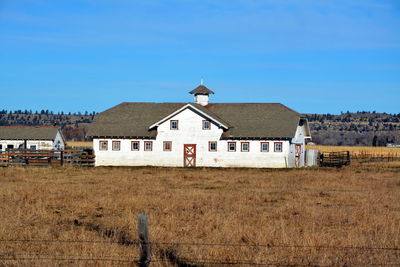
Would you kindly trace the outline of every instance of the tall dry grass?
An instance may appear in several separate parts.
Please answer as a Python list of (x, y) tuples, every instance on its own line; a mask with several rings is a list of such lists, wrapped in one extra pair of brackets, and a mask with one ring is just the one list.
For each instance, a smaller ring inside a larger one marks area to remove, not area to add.
[[(307, 169), (285, 170), (235, 169), (123, 168), (0, 168), (0, 207), (1, 213), (0, 240), (93, 240), (102, 241), (97, 243), (34, 242), (1, 242), (0, 259), (11, 258), (16, 260), (0, 260), (0, 265), (11, 266), (91, 266), (130, 265), (125, 260), (138, 258), (139, 248), (126, 245), (136, 240), (136, 216), (143, 211), (149, 215), (151, 241), (161, 243), (153, 246), (153, 266), (174, 266), (173, 259), (183, 262), (198, 261), (243, 262), (234, 266), (247, 266), (245, 262), (301, 265), (332, 266), (400, 263), (399, 251), (387, 250), (371, 250), (342, 247), (399, 248), (400, 241), (400, 165), (396, 163), (375, 164), (336, 169)], [(171, 243), (194, 243), (239, 244), (244, 246), (179, 245)], [(68, 258), (81, 259), (102, 258), (102, 261), (64, 260)], [(60, 261), (42, 259), (47, 257), (65, 259)], [(275, 245), (295, 245), (304, 247), (280, 247)], [(269, 247), (251, 246), (269, 243)], [(39, 260), (20, 260), (24, 257)]]
[(93, 142), (77, 141), (68, 141), (66, 145), (69, 147), (76, 148), (88, 147), (92, 147), (93, 146)]

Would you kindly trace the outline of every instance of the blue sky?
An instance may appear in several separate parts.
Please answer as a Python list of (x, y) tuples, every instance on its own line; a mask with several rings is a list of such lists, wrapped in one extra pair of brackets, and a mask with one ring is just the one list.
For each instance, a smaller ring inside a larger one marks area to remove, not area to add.
[(191, 102), (193, 97), (187, 93), (200, 83), (200, 78), (204, 77), (205, 85), (217, 94), (212, 95), (211, 102), (280, 102), (302, 113), (336, 113), (361, 110), (394, 113), (400, 113), (400, 0), (340, 0), (334, 1), (310, 0), (198, 0), (165, 1), (157, 0), (127, 1), (79, 0), (0, 0), (0, 77), (1, 109), (22, 109), (64, 111), (102, 111), (121, 102)]

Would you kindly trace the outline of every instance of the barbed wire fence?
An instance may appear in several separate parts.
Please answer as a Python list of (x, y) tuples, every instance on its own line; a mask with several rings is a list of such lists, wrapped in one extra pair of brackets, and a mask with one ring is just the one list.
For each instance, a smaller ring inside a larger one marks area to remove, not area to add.
[[(206, 247), (261, 248), (311, 249), (324, 250), (345, 250), (384, 251), (393, 253), (398, 262), (386, 262), (360, 263), (359, 266), (400, 266), (400, 247), (350, 246), (309, 245), (273, 244), (251, 244), (229, 243), (213, 243), (191, 242), (150, 242), (148, 232), (148, 222), (146, 214), (140, 214), (138, 218), (138, 241), (125, 242), (123, 246), (139, 248), (140, 253), (140, 257), (134, 258), (94, 257), (88, 257), (73, 255), (53, 256), (43, 255), (39, 253), (31, 253), (6, 255), (0, 250), (0, 261), (6, 262), (9, 261), (25, 261), (44, 262), (48, 261), (61, 262), (97, 262), (121, 264), (130, 264), (135, 263), (141, 267), (145, 267), (149, 266), (151, 262), (168, 262), (173, 265), (180, 266), (194, 267), (201, 266), (224, 266), (228, 265), (239, 266), (319, 266), (321, 267), (333, 265), (325, 265), (317, 263), (304, 263), (263, 262), (242, 260), (230, 260), (211, 258), (198, 258), (194, 259), (186, 258), (179, 258), (179, 262), (176, 261), (172, 262), (171, 259), (164, 255), (156, 259), (151, 259), (151, 249), (168, 246), (183, 247)], [(121, 241), (113, 240), (61, 240), (39, 239), (0, 239), (0, 244), (9, 243), (36, 243), (44, 244), (49, 243), (62, 244), (82, 244), (86, 243), (93, 244), (117, 244), (121, 245)]]

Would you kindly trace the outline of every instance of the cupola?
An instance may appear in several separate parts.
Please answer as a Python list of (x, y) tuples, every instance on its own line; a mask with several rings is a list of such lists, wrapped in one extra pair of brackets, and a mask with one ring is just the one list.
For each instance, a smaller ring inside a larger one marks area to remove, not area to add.
[(204, 106), (208, 105), (209, 101), (209, 96), (210, 94), (214, 94), (214, 92), (210, 90), (205, 86), (202, 84), (200, 85), (188, 93), (193, 94), (194, 94), (194, 103), (197, 104)]

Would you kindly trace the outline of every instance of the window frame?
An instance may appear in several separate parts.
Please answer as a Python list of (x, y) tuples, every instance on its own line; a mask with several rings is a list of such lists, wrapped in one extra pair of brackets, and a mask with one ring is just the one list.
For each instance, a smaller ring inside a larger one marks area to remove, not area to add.
[[(207, 120), (202, 120), (202, 130), (211, 130), (211, 121)], [(207, 129), (205, 126), (205, 125), (207, 122), (209, 126)]]
[[(283, 152), (283, 142), (274, 142), (274, 152)], [(280, 145), (280, 150), (277, 150), (276, 147), (278, 145)]]
[[(227, 148), (228, 152), (236, 152), (236, 142), (228, 142), (228, 150)], [(230, 150), (230, 144), (233, 144), (234, 146), (234, 150)]]
[[(120, 151), (121, 149), (121, 141), (115, 140), (113, 140), (112, 143), (112, 151)], [(116, 146), (118, 143), (118, 149), (115, 148), (115, 144)]]
[(37, 149), (37, 145), (35, 144), (30, 144), (29, 146), (29, 150), (34, 151), (38, 150)]
[[(140, 151), (140, 141), (131, 141), (131, 151)], [(133, 148), (133, 144), (137, 144), (137, 149), (135, 149)]]
[[(163, 141), (163, 151), (167, 151), (168, 152), (172, 151), (172, 141)], [(169, 149), (166, 148), (166, 145), (169, 144)]]
[[(269, 143), (270, 142), (261, 142), (260, 145), (260, 152), (269, 152), (269, 146), (270, 148)], [(267, 150), (263, 150), (263, 145), (266, 144), (267, 146)]]
[[(144, 141), (144, 151), (148, 152), (149, 151), (153, 151), (153, 141)], [(150, 149), (147, 149), (147, 146), (145, 145), (150, 144)]]
[[(250, 142), (241, 142), (241, 152), (250, 152)], [(247, 150), (243, 150), (243, 145), (246, 144), (247, 144)]]
[[(216, 152), (219, 150), (217, 150), (218, 148), (217, 141), (209, 141), (208, 144), (208, 151), (211, 152)], [(215, 142), (215, 147), (214, 151), (212, 148), (211, 150), (211, 144), (214, 144)]]
[[(179, 120), (170, 120), (170, 130), (179, 130)], [(173, 128), (173, 123), (176, 122), (176, 128)]]
[[(108, 151), (108, 140), (99, 140), (99, 151)], [(102, 148), (102, 144), (105, 144), (106, 148), (104, 149)]]

